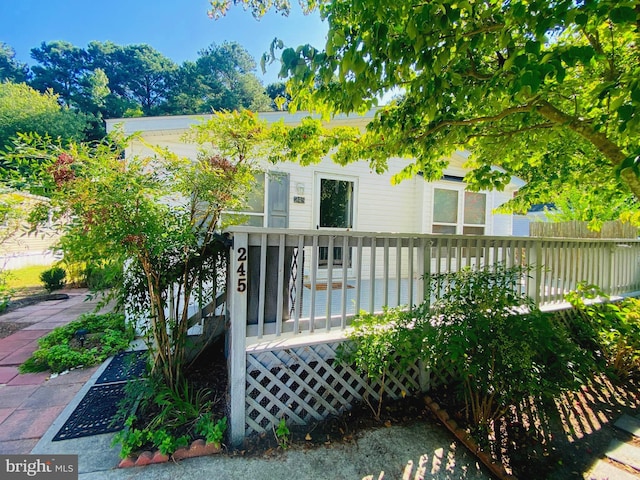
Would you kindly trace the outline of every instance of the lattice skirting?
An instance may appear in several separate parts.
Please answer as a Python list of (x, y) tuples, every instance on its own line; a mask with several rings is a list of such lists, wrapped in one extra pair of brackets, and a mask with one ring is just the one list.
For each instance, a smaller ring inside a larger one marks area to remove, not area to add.
[[(321, 420), (332, 415), (339, 415), (368, 395), (370, 400), (377, 400), (380, 384), (362, 377), (352, 367), (341, 364), (335, 360), (338, 343), (302, 346), (294, 348), (247, 353), (247, 358), (245, 430), (246, 435), (268, 431), (284, 417), (289, 424), (306, 424), (314, 420)], [(409, 394), (427, 390), (432, 383), (446, 381), (446, 374), (434, 375), (426, 373), (418, 361), (405, 371), (392, 371), (386, 379), (385, 395), (393, 399), (401, 397), (403, 393)]]

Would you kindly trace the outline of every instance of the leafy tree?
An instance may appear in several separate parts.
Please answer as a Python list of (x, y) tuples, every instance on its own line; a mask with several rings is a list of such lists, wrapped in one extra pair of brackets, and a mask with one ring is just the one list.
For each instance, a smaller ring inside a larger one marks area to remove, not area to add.
[(126, 109), (134, 109), (139, 106), (146, 115), (152, 115), (159, 106), (165, 102), (171, 81), (171, 76), (177, 67), (172, 61), (148, 45), (136, 45), (120, 46), (110, 43), (91, 42), (86, 50), (61, 41), (42, 43), (40, 48), (32, 49), (32, 57), (39, 63), (33, 67), (34, 77), (31, 83), (33, 87), (41, 91), (50, 89), (59, 94), (62, 102), (66, 105), (93, 113), (98, 119), (124, 115)]
[(128, 96), (126, 86), (128, 79), (128, 63), (125, 56), (122, 52), (122, 47), (111, 42), (99, 42), (95, 41), (89, 43), (87, 50), (88, 56), (92, 67), (96, 70), (103, 70), (108, 82), (107, 85), (109, 92), (103, 99), (103, 105), (101, 105), (101, 111), (104, 118), (116, 118), (123, 117), (127, 111), (139, 108), (138, 102)]
[(175, 80), (167, 107), (167, 112), (183, 114), (206, 113), (223, 110), (235, 110), (244, 108), (256, 111), (271, 110), (271, 103), (262, 85), (253, 72), (256, 67), (255, 61), (242, 46), (234, 42), (226, 43), (218, 46), (214, 44), (199, 52), (199, 58), (194, 62), (185, 62), (176, 73)]
[(30, 73), (27, 65), (17, 62), (15, 58), (15, 52), (12, 47), (0, 41), (0, 82), (8, 81), (16, 83), (20, 83), (25, 82), (28, 78)]
[(111, 118), (165, 113), (176, 114), (209, 113), (213, 111), (247, 108), (254, 110), (270, 110), (270, 101), (262, 85), (253, 72), (256, 67), (255, 61), (243, 47), (236, 43), (225, 43), (219, 46), (213, 45), (201, 51), (196, 62), (185, 62), (181, 67), (147, 44), (121, 46), (111, 42), (100, 42), (94, 41), (84, 50), (64, 42), (43, 43), (41, 48), (32, 50), (32, 57), (40, 63), (34, 69), (35, 75), (32, 86), (43, 91), (50, 88), (59, 95), (64, 104), (94, 116), (92, 137), (100, 137), (102, 118)]
[[(557, 192), (578, 184), (587, 195), (586, 202), (608, 202), (608, 197), (598, 195), (601, 184), (611, 185), (628, 199), (626, 210), (636, 210), (640, 193), (640, 128), (639, 40), (640, 4), (637, 0), (613, 0), (507, 1), (443, 0), (435, 2), (404, 0), (393, 2), (332, 0), (302, 1), (307, 9), (316, 6), (330, 28), (323, 51), (309, 45), (282, 50), (280, 76), (290, 77), (294, 109), (303, 106), (328, 113), (363, 111), (377, 104), (381, 96), (400, 88), (401, 99), (381, 109), (361, 141), (365, 147), (351, 150), (351, 159), (367, 158), (379, 168), (386, 168), (386, 157), (402, 155), (416, 159), (396, 176), (397, 181), (422, 172), (427, 179), (439, 179), (446, 164), (442, 159), (458, 148), (469, 148), (473, 153), (468, 179), (472, 188), (503, 188), (512, 173), (526, 179), (529, 184), (512, 206), (521, 210), (533, 201), (551, 201)], [(258, 16), (271, 7), (287, 12), (289, 1), (234, 0)], [(212, 18), (224, 13), (231, 2), (213, 1)]]
[(50, 90), (59, 95), (59, 100), (66, 106), (79, 106), (79, 98), (82, 94), (82, 83), (88, 69), (86, 52), (82, 49), (64, 41), (55, 41), (50, 43), (42, 42), (40, 47), (31, 49), (31, 57), (39, 63), (32, 67), (34, 76), (29, 85), (42, 92)]
[(84, 115), (72, 111), (65, 107), (61, 107), (58, 102), (59, 97), (51, 92), (40, 93), (23, 83), (19, 84), (6, 82), (0, 84), (0, 151), (11, 145), (11, 139), (16, 137), (17, 133), (27, 133), (34, 132), (39, 134), (79, 140), (83, 138), (83, 132), (86, 126), (86, 119)]
[(189, 315), (188, 303), (200, 295), (205, 299), (214, 298), (220, 272), (219, 265), (225, 249), (217, 232), (222, 220), (222, 211), (243, 209), (258, 170), (256, 159), (269, 156), (272, 149), (280, 149), (279, 135), (248, 111), (215, 115), (208, 123), (195, 127), (189, 138), (201, 146), (197, 161), (179, 157), (164, 149), (154, 148), (147, 157), (122, 158), (123, 149), (129, 139), (111, 138), (106, 142), (95, 145), (73, 143), (65, 147), (44, 141), (34, 136), (24, 137), (9, 159), (21, 165), (28, 164), (35, 177), (46, 184), (52, 192), (53, 218), (66, 218), (61, 245), (67, 261), (95, 265), (128, 263), (126, 281), (119, 286), (121, 298), (127, 298), (130, 310), (144, 317), (155, 372), (173, 389), (179, 388), (185, 356)]
[(117, 57), (121, 66), (127, 74), (124, 84), (124, 97), (140, 105), (145, 115), (153, 115), (166, 100), (170, 91), (172, 74), (178, 69), (175, 63), (148, 45), (142, 44), (122, 47)]

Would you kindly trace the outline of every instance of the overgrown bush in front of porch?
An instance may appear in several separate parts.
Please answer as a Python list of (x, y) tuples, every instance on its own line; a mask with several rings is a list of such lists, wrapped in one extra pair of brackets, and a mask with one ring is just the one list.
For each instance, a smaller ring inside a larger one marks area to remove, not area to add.
[(528, 269), (520, 267), (508, 267), (499, 264), (489, 267), (462, 270), (458, 272), (433, 275), (429, 278), (433, 302), (427, 302), (410, 310), (388, 309), (378, 320), (365, 315), (356, 323), (348, 345), (343, 350), (342, 360), (354, 362), (360, 371), (383, 382), (388, 367), (422, 359), (427, 369), (447, 373), (452, 379), (451, 386), (457, 395), (467, 420), (484, 438), (490, 432), (493, 421), (501, 417), (511, 407), (530, 397), (549, 399), (564, 390), (573, 388), (588, 379), (593, 363), (589, 355), (572, 340), (566, 328), (538, 309), (530, 298), (519, 290), (519, 284)]
[(430, 306), (427, 302), (418, 308), (417, 315), (422, 344), (419, 352), (428, 368), (450, 371), (458, 396), (464, 400), (466, 418), (482, 432), (490, 431), (492, 422), (504, 415), (510, 407), (518, 405), (526, 398), (551, 399), (564, 390), (575, 388), (589, 379), (592, 362), (588, 353), (575, 344), (563, 324), (555, 321), (552, 314), (541, 312), (530, 297), (521, 291), (520, 283), (528, 268), (499, 265), (431, 276), (431, 294), (437, 298)]
[(572, 304), (577, 315), (572, 318), (571, 326), (573, 331), (573, 335), (577, 342), (587, 349), (592, 352), (601, 369), (607, 370), (618, 379), (623, 380), (640, 372), (640, 299), (634, 298), (626, 298), (617, 302), (611, 302), (609, 298), (598, 286), (581, 283), (576, 290), (566, 295), (566, 299)]

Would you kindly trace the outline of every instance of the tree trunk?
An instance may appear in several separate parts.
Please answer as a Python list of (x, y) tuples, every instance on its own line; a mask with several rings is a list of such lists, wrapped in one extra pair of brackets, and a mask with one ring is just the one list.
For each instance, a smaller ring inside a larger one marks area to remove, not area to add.
[[(609, 161), (614, 168), (619, 168), (627, 157), (620, 147), (614, 143), (604, 134), (593, 129), (589, 124), (578, 119), (563, 112), (553, 105), (546, 101), (541, 101), (537, 106), (536, 111), (542, 116), (556, 124), (566, 127), (575, 132), (593, 144)], [(632, 169), (626, 169), (621, 172), (621, 177), (635, 197), (640, 201), (640, 179)]]

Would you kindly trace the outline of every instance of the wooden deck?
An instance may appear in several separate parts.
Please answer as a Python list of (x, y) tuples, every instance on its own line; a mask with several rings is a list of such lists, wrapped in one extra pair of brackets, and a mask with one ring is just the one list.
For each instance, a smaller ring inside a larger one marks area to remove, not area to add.
[[(320, 415), (335, 414), (375, 390), (347, 367), (334, 364), (335, 349), (344, 338), (350, 322), (359, 311), (380, 312), (384, 306), (412, 305), (421, 303), (429, 293), (429, 274), (453, 272), (462, 268), (500, 263), (509, 266), (529, 266), (531, 272), (522, 278), (519, 287), (546, 310), (568, 308), (563, 296), (582, 282), (594, 284), (613, 297), (640, 292), (640, 241), (629, 239), (555, 239), (520, 237), (495, 237), (331, 231), (306, 231), (236, 227), (229, 230), (233, 238), (229, 269), (226, 306), (229, 325), (230, 428), (232, 441), (239, 444), (247, 433), (265, 431), (282, 418), (298, 422)], [(400, 395), (403, 391), (426, 390), (433, 381), (447, 381), (437, 372), (426, 372), (417, 364), (409, 371), (395, 373), (390, 395)]]

